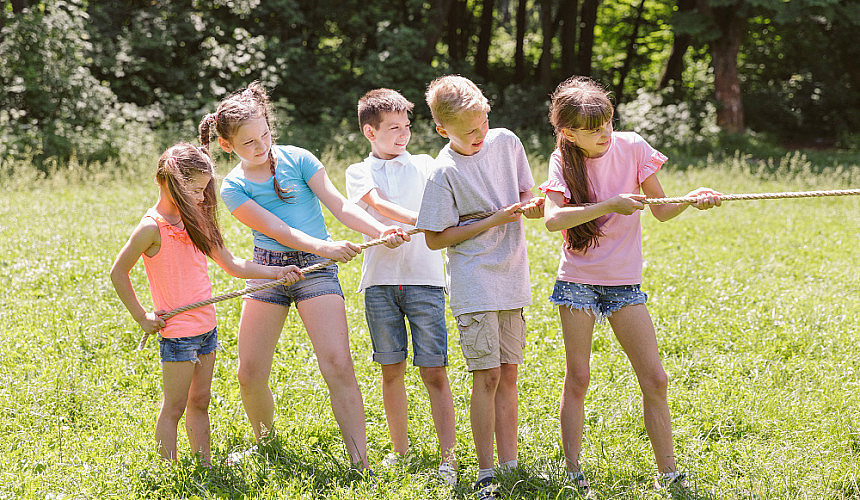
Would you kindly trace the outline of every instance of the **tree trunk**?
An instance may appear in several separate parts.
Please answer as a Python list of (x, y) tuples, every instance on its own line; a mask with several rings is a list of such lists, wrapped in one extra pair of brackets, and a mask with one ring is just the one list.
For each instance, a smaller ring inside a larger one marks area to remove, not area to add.
[(475, 58), (475, 72), (486, 81), (489, 79), (489, 68), (488, 63), (489, 49), (492, 37), (492, 32), (494, 8), (494, 0), (483, 0), (483, 4), (480, 22), (480, 27), (478, 43)]
[(518, 0), (516, 16), (516, 44), (514, 60), (515, 60), (515, 67), (514, 82), (521, 83), (525, 78), (526, 74), (524, 48), (524, 40), (526, 29), (527, 0)]
[(712, 8), (707, 4), (707, 0), (702, 0), (698, 8), (704, 13), (709, 13), (720, 31), (720, 37), (710, 42), (709, 46), (714, 74), (715, 97), (718, 103), (717, 118), (717, 125), (727, 132), (741, 133), (744, 131), (744, 124), (740, 85), (737, 60), (740, 45), (743, 39), (747, 21), (738, 14), (740, 5), (735, 5), (724, 7)]
[(552, 15), (552, 8), (553, 0), (540, 0), (540, 14), (542, 34), (542, 51), (538, 66), (538, 77), (540, 83), (543, 88), (548, 89), (552, 89), (552, 47), (554, 35)]
[(467, 6), (465, 0), (453, 0), (453, 4), (448, 14), (446, 41), (449, 49), (449, 57), (453, 66), (458, 67), (465, 58), (465, 47), (463, 42), (464, 34), (467, 30)]
[(632, 66), (636, 51), (636, 42), (638, 38), (638, 33), (642, 20), (644, 9), (645, 0), (640, 1), (633, 24), (632, 32), (628, 40), (625, 57), (623, 64), (619, 71), (619, 79), (615, 91), (616, 105), (620, 104), (624, 102), (624, 94), (625, 90), (624, 85), (626, 78), (630, 71)]
[(29, 0), (11, 0), (12, 10), (14, 14), (20, 14), (25, 8), (29, 6), (30, 2)]
[(578, 50), (577, 58), (578, 60), (576, 67), (582, 75), (590, 76), (594, 41), (594, 31), (596, 23), (597, 11), (599, 0), (583, 0), (580, 16), (580, 28)]
[[(691, 35), (684, 33), (680, 34), (676, 32), (673, 36), (673, 46), (658, 85), (658, 89), (663, 89), (673, 85), (680, 88), (684, 67), (684, 56), (692, 41)], [(691, 11), (695, 9), (695, 0), (678, 0), (678, 13), (682, 13)]]
[(423, 50), (420, 57), (421, 61), (430, 64), (437, 53), (436, 47), (442, 32), (445, 22), (448, 18), (453, 5), (453, 0), (432, 0), (429, 26), (424, 27), (425, 42)]
[(578, 15), (578, 0), (560, 0), (559, 15), (561, 18), (561, 32), (560, 36), (561, 48), (561, 62), (562, 72), (565, 78), (577, 73), (576, 46)]

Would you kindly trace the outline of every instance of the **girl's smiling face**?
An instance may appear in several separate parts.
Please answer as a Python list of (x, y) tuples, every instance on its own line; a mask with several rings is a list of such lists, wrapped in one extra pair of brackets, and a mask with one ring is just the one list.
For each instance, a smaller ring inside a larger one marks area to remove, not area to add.
[(598, 158), (605, 155), (611, 145), (613, 128), (611, 120), (608, 120), (597, 128), (593, 129), (577, 129), (563, 128), (562, 132), (567, 139), (584, 151), (586, 157), (591, 158)]
[(235, 152), (240, 158), (244, 166), (251, 166), (268, 165), (269, 159), (269, 153), (272, 143), (271, 132), (265, 117), (261, 116), (244, 122), (229, 141), (219, 137), (219, 143), (226, 153)]

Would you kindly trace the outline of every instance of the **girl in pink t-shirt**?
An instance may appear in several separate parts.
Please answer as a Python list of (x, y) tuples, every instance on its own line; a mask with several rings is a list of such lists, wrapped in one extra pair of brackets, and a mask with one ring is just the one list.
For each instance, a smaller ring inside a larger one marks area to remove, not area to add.
[[(551, 156), (548, 180), (539, 188), (546, 193), (545, 224), (550, 231), (562, 231), (564, 239), (556, 284), (550, 300), (558, 306), (565, 344), (566, 368), (560, 411), (562, 443), (571, 484), (583, 491), (590, 487), (579, 464), (584, 418), (584, 401), (590, 378), (590, 357), (593, 328), (597, 319), (606, 317), (634, 369), (642, 392), (645, 425), (653, 447), (658, 468), (657, 486), (687, 487), (684, 475), (678, 472), (673, 451), (670, 415), (667, 400), (667, 377), (659, 357), (654, 328), (645, 304), (647, 296), (640, 289), (642, 278), (641, 234), (639, 212), (645, 207), (641, 200), (665, 196), (656, 174), (666, 158), (637, 134), (630, 132), (612, 132), (613, 108), (604, 89), (586, 77), (572, 77), (558, 86), (552, 97), (550, 117), (557, 139), (557, 148)], [(707, 210), (720, 204), (719, 192), (700, 187), (687, 195), (697, 199), (694, 207)], [(652, 214), (661, 221), (673, 218), (687, 207), (683, 204), (650, 205)]]
[[(207, 465), (210, 461), (209, 426), (208, 412), (217, 338), (214, 306), (210, 305), (180, 313), (165, 321), (158, 314), (211, 297), (211, 285), (207, 272), (207, 255), (228, 273), (239, 278), (289, 278), (292, 283), (302, 278), (297, 266), (268, 267), (234, 257), (224, 245), (217, 221), (212, 161), (207, 150), (182, 142), (166, 150), (159, 159), (156, 177), (159, 188), (159, 197), (156, 205), (148, 210), (118, 255), (111, 269), (111, 280), (122, 302), (147, 334), (159, 331), (164, 396), (156, 424), (155, 435), (160, 454), (167, 459), (175, 460), (178, 422), (184, 412), (188, 439), (192, 449)], [(142, 256), (156, 312), (148, 312), (140, 303), (131, 284), (129, 273)]]

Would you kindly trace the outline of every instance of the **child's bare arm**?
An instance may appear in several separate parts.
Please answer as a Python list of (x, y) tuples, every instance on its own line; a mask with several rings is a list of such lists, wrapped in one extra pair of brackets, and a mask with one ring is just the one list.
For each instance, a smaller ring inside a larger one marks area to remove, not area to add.
[[(700, 210), (706, 210), (721, 205), (720, 194), (712, 189), (702, 187), (688, 193), (686, 197), (694, 197), (698, 200), (692, 205)], [(651, 204), (650, 209), (655, 218), (662, 222), (674, 218), (687, 208), (688, 204)], [(665, 194), (659, 181), (656, 174), (652, 174), (643, 181), (641, 185), (642, 191), (650, 198), (664, 198)]]
[(392, 220), (412, 225), (416, 224), (418, 213), (408, 209), (390, 201), (378, 189), (374, 188), (362, 197), (361, 201), (372, 207), (384, 216)]
[(428, 230), (424, 232), (427, 245), (431, 250), (436, 250), (458, 244), (481, 233), (489, 228), (515, 221), (519, 219), (522, 214), (516, 210), (522, 207), (520, 203), (516, 203), (500, 210), (488, 217), (466, 225), (449, 227), (441, 231), (437, 232)]
[(265, 266), (255, 262), (235, 257), (224, 245), (213, 253), (212, 258), (222, 269), (232, 276), (244, 279), (253, 279), (257, 278), (268, 279), (280, 279), (290, 274), (295, 275), (285, 284), (291, 284), (296, 282), (302, 277), (300, 269), (295, 266)]
[(129, 274), (142, 254), (158, 243), (159, 231), (156, 222), (149, 218), (145, 218), (135, 229), (127, 242), (117, 256), (110, 270), (111, 281), (120, 299), (135, 320), (145, 332), (151, 334), (166, 326), (165, 322), (154, 312), (147, 312), (140, 303), (130, 281)]

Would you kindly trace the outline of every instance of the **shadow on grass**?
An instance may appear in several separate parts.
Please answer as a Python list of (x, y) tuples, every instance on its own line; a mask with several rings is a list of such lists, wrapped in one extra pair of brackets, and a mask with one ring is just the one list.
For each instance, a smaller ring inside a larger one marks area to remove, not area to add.
[(226, 465), (226, 457), (213, 456), (213, 465), (206, 466), (196, 459), (187, 457), (175, 463), (164, 463), (157, 469), (146, 469), (140, 472), (136, 493), (138, 497), (153, 498), (184, 497), (192, 496), (227, 498), (245, 498), (280, 489), (291, 489), (299, 491), (303, 497), (327, 498), (333, 490), (348, 487), (354, 483), (368, 480), (367, 474), (349, 468), (340, 457), (327, 450), (305, 446), (301, 443), (284, 443), (279, 438), (259, 445), (255, 453), (250, 454), (237, 465)]

